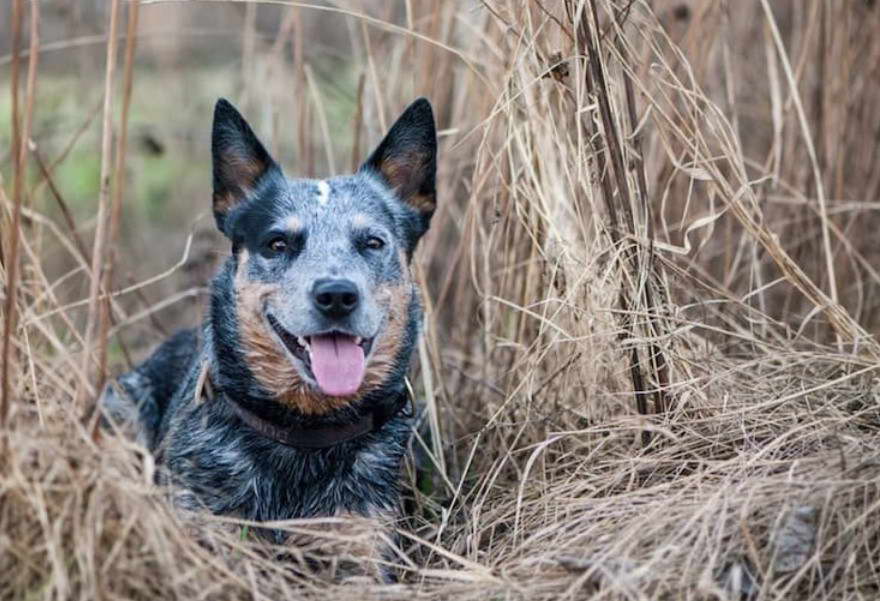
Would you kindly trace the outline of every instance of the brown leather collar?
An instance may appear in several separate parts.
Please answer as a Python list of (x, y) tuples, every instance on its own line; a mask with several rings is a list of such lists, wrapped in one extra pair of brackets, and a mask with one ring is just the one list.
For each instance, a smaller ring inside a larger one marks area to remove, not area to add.
[(293, 447), (316, 449), (326, 448), (356, 439), (374, 430), (375, 426), (375, 419), (373, 413), (368, 413), (355, 423), (311, 428), (282, 428), (262, 418), (243, 407), (239, 403), (230, 400), (228, 404), (245, 423), (262, 435), (282, 444)]
[[(354, 423), (310, 428), (282, 428), (260, 417), (233, 400), (224, 397), (228, 404), (239, 418), (260, 434), (284, 445), (298, 448), (317, 449), (326, 448), (354, 440), (371, 432), (377, 430), (396, 414), (402, 411), (410, 400), (408, 390), (405, 386), (403, 391), (391, 406), (368, 413)], [(198, 378), (195, 395), (197, 402), (213, 400), (214, 395), (208, 368), (205, 362)]]

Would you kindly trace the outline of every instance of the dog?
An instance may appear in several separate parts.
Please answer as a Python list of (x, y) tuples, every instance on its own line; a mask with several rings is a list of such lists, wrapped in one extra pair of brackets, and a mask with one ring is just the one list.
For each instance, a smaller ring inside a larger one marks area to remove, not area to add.
[[(180, 506), (260, 522), (324, 516), (362, 516), (387, 525), (398, 515), (400, 470), (411, 430), (405, 377), (421, 326), (423, 306), (409, 267), (417, 244), (428, 229), (436, 206), (436, 131), (431, 103), (422, 97), (406, 109), (356, 173), (322, 180), (287, 178), (239, 112), (224, 98), (216, 103), (212, 130), (213, 210), (217, 228), (230, 242), (232, 251), (212, 281), (208, 314), (200, 328), (180, 332), (165, 341), (148, 359), (105, 389), (101, 402), (107, 421), (132, 426), (139, 440), (154, 454), (162, 481), (173, 485)], [(266, 530), (282, 542), (283, 532)], [(387, 547), (378, 553), (387, 560)]]

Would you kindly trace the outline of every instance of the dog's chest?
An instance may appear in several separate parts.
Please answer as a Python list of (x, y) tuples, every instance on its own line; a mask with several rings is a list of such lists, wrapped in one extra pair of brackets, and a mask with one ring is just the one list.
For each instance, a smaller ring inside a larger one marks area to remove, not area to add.
[(343, 512), (364, 515), (393, 511), (397, 503), (400, 471), (405, 435), (399, 424), (389, 422), (378, 432), (368, 435), (367, 439), (320, 450), (297, 450), (250, 433), (209, 426), (204, 419), (194, 419), (189, 428), (175, 428), (170, 437), (166, 463), (174, 483), (189, 492), (179, 497), (191, 509), (206, 508), (215, 513), (232, 515), (259, 521), (281, 520), (294, 518), (338, 515)]

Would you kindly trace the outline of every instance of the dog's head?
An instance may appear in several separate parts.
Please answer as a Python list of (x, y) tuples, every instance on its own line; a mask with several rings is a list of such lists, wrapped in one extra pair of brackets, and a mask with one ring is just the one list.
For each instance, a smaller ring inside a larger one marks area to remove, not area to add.
[(435, 206), (436, 134), (430, 102), (421, 98), (408, 107), (357, 173), (323, 180), (287, 179), (235, 107), (223, 99), (216, 104), (213, 128), (213, 208), (218, 228), (232, 241), (233, 256), (215, 283), (211, 313), (223, 387), (251, 398), (268, 399), (310, 416), (328, 413), (402, 378), (416, 335), (420, 313), (417, 289), (410, 276), (409, 263), (419, 238), (427, 231)]

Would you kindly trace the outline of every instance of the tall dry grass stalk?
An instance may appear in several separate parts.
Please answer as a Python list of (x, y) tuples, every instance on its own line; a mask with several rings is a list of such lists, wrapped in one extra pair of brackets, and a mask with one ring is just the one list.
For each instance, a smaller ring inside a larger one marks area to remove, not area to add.
[[(52, 174), (67, 151), (47, 162), (32, 150), (39, 172), (25, 176), (30, 121), (19, 108), (20, 35), (13, 36), (11, 93), (14, 143), (3, 167), (14, 175), (1, 183), (3, 238), (5, 460), (0, 478), (0, 598), (253, 599), (871, 599), (880, 595), (880, 348), (874, 336), (880, 321), (876, 202), (880, 189), (880, 8), (872, 2), (759, 3), (597, 0), (303, 3), (280, 1), (282, 22), (264, 50), (256, 6), (242, 10), (242, 96), (246, 111), (270, 116), (273, 148), (296, 147), (295, 173), (314, 176), (360, 155), (408, 100), (426, 94), (436, 105), (441, 133), (440, 208), (414, 269), (426, 295), (426, 333), (411, 380), (428, 413), (406, 472), (406, 515), (399, 525), (400, 585), (356, 584), (294, 568), (307, 556), (354, 556), (367, 531), (313, 519), (276, 525), (316, 541), (279, 548), (250, 536), (250, 525), (228, 519), (178, 516), (153, 482), (155, 461), (124, 435), (93, 440), (75, 398), (80, 389), (92, 404), (108, 340), (196, 292), (185, 291), (144, 307), (142, 296), (185, 264), (193, 239), (181, 228), (187, 251), (156, 266), (154, 277), (125, 286), (107, 274), (120, 211), (140, 201), (123, 189), (129, 102), (138, 103), (135, 35), (138, 4), (113, 2), (113, 11), (129, 10), (122, 108), (111, 102), (117, 39), (108, 38), (98, 221), (76, 224), (67, 209), (56, 224), (50, 203), (66, 204)], [(319, 38), (304, 19), (319, 12), (345, 32), (355, 68), (351, 121), (333, 122), (309, 47)], [(13, 29), (32, 16), (29, 74), (36, 75), (38, 4), (17, 1)], [(91, 278), (91, 290), (78, 297), (59, 284), (70, 278)], [(73, 271), (52, 277), (49, 262), (65, 255)], [(170, 10), (169, 3), (145, 0), (140, 12)], [(117, 255), (118, 274), (140, 258)], [(25, 113), (34, 106), (35, 86), (28, 80)], [(115, 326), (100, 325), (103, 301)], [(92, 241), (91, 265), (82, 240)]]
[[(85, 333), (85, 343), (82, 354), (83, 358), (82, 371), (87, 376), (82, 379), (78, 393), (79, 405), (83, 405), (86, 395), (93, 397), (100, 391), (104, 378), (103, 359), (95, 360), (95, 339), (98, 338), (97, 351), (99, 358), (106, 355), (107, 336), (101, 324), (105, 320), (104, 309), (106, 302), (102, 297), (102, 283), (106, 282), (106, 274), (108, 270), (107, 259), (110, 255), (107, 238), (111, 229), (109, 215), (113, 173), (112, 169), (113, 105), (116, 72), (118, 14), (120, 9), (120, 0), (111, 0), (108, 30), (102, 127), (101, 149), (100, 188), (97, 207), (96, 225), (91, 262), (91, 278), (89, 290), (89, 305)], [(88, 374), (97, 371), (96, 381), (89, 387)]]

